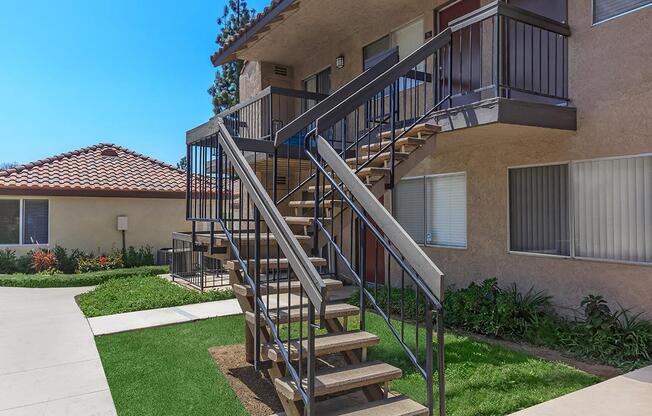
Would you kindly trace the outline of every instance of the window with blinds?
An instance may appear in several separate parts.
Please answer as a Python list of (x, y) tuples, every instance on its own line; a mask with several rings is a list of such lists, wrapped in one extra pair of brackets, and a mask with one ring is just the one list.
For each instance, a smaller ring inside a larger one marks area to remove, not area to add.
[(397, 220), (401, 225), (415, 241), (420, 244), (425, 244), (425, 177), (420, 177), (401, 180), (395, 188), (394, 196), (395, 198), (395, 215)]
[(26, 199), (23, 203), (23, 244), (48, 244), (49, 228), (49, 207), (48, 200), (36, 200)]
[(426, 244), (462, 248), (466, 247), (467, 243), (466, 181), (466, 173), (455, 174), (426, 177)]
[(569, 180), (567, 163), (562, 165), (515, 168), (509, 170), (509, 214), (510, 236), (510, 251), (570, 256), (569, 195), (568, 188)]
[(398, 221), (417, 243), (449, 247), (466, 247), (467, 241), (466, 174), (462, 173), (450, 174), (413, 178), (401, 180), (395, 189), (395, 214)]
[(574, 202), (574, 249), (576, 257), (582, 257), (622, 261), (651, 263), (652, 259), (652, 156), (633, 157), (576, 162), (572, 163), (572, 187)]
[(20, 244), (20, 200), (0, 199), (0, 245), (5, 245)]
[(593, 0), (593, 23), (599, 23), (627, 13), (633, 11), (652, 5), (652, 0)]

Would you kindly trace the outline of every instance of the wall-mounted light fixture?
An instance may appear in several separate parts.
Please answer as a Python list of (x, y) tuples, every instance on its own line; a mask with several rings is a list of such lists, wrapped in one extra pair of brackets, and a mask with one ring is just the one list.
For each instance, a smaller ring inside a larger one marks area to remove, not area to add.
[(336, 58), (336, 66), (338, 69), (342, 69), (344, 67), (345, 61), (344, 57), (345, 56), (341, 55)]

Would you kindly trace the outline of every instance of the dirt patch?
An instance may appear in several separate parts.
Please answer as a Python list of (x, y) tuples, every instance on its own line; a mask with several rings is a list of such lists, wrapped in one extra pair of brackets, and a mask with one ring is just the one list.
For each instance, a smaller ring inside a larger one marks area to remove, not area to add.
[(278, 398), (274, 387), (271, 381), (267, 378), (265, 374), (256, 372), (253, 366), (245, 361), (245, 352), (244, 345), (232, 345), (230, 346), (210, 348), (209, 351), (220, 369), (226, 377), (232, 388), (249, 414), (253, 416), (269, 416), (273, 414), (282, 412), (283, 408)]
[(476, 339), (480, 341), (499, 346), (512, 350), (529, 354), (548, 361), (557, 361), (604, 379), (612, 378), (623, 374), (622, 370), (611, 366), (581, 361), (565, 355), (558, 351), (547, 348), (529, 344), (504, 340), (460, 330), (453, 331), (460, 335)]

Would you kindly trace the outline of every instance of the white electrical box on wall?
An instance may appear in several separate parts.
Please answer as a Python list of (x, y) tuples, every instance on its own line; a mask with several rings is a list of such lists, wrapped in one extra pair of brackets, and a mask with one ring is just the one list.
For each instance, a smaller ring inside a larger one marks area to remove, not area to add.
[(118, 216), (117, 219), (117, 227), (118, 231), (127, 231), (128, 229), (128, 217), (126, 216)]

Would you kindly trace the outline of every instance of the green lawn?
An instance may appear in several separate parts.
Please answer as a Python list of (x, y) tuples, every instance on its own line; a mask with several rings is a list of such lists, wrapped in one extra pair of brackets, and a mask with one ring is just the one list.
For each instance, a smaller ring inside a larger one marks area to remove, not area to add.
[(87, 317), (91, 317), (142, 310), (176, 306), (234, 298), (232, 290), (218, 291), (209, 291), (202, 293), (183, 288), (171, 282), (156, 276), (134, 276), (123, 279), (112, 279), (99, 284), (94, 290), (80, 295), (77, 299), (80, 307)]
[(0, 275), (0, 286), (13, 287), (47, 288), (54, 287), (73, 287), (94, 286), (108, 280), (128, 277), (138, 275), (148, 275), (153, 276), (161, 274), (168, 273), (168, 266), (142, 266), (144, 267), (129, 268), (95, 272), (65, 275), (65, 274), (54, 275), (34, 274), (22, 274)]
[[(120, 334), (104, 336), (96, 338), (113, 397), (120, 415), (239, 415), (246, 414), (223, 376), (218, 370), (208, 351), (209, 347), (243, 342), (243, 318), (236, 316)], [(598, 382), (597, 378), (561, 364), (548, 362), (526, 355), (451, 334), (446, 334), (446, 383), (448, 415), (504, 415)], [(414, 371), (383, 321), (378, 316), (368, 315), (367, 330), (382, 337), (381, 345), (370, 349), (370, 359), (381, 359), (404, 369), (404, 378), (392, 384), (392, 389), (404, 393), (416, 400), (423, 401), (425, 396), (424, 384), (420, 376)], [(414, 329), (406, 326), (406, 335)]]

